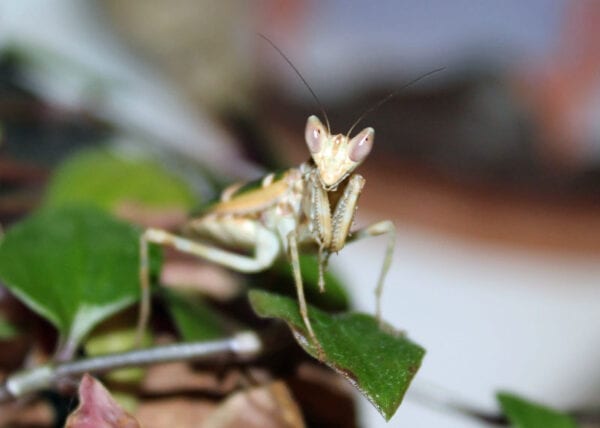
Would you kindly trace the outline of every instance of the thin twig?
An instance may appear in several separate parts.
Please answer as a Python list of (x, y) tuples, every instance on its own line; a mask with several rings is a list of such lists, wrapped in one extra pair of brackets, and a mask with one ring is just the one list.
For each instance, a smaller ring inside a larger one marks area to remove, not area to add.
[(49, 388), (61, 380), (71, 376), (79, 376), (85, 373), (103, 373), (117, 368), (134, 367), (167, 362), (180, 361), (201, 361), (224, 357), (228, 357), (236, 361), (244, 361), (260, 354), (263, 348), (258, 335), (253, 332), (241, 332), (231, 337), (214, 341), (183, 343), (142, 349), (133, 351), (90, 358), (57, 364), (49, 364), (18, 372), (8, 377), (4, 384), (0, 386), (0, 402), (4, 402), (21, 397), (30, 393)]

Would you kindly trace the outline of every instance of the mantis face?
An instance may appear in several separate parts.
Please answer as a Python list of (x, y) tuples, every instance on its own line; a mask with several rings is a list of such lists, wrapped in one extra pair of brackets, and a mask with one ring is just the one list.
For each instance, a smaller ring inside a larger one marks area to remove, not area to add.
[(326, 129), (317, 117), (313, 115), (308, 118), (305, 133), (305, 139), (314, 161), (319, 171), (321, 183), (326, 190), (334, 190), (368, 155), (372, 147), (374, 139), (374, 129), (369, 127), (364, 129), (352, 138), (341, 134), (333, 135)]

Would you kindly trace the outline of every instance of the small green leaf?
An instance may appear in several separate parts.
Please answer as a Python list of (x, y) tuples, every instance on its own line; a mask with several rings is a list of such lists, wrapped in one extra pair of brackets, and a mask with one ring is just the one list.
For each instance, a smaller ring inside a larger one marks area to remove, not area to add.
[(512, 394), (502, 392), (497, 394), (497, 397), (503, 410), (513, 427), (518, 428), (577, 428), (578, 425), (567, 415), (545, 406), (527, 400)]
[[(423, 348), (407, 339), (403, 334), (381, 329), (373, 317), (365, 314), (355, 313), (347, 313), (331, 315), (314, 308), (309, 308), (309, 314), (312, 326), (324, 352), (324, 363), (343, 375), (369, 399), (387, 421), (391, 418), (400, 404), (411, 381), (419, 368), (425, 352)], [(300, 345), (311, 355), (317, 357), (317, 348), (308, 336), (295, 301), (286, 297), (254, 289), (249, 296), (252, 307), (259, 316), (281, 318), (289, 325)]]
[(165, 171), (159, 164), (147, 158), (139, 157), (124, 157), (106, 150), (95, 149), (79, 152), (61, 165), (54, 175), (48, 188), (46, 204), (54, 207), (76, 202), (92, 204), (110, 211), (123, 202), (133, 202), (156, 208), (166, 208), (179, 207), (189, 210), (196, 204), (195, 195), (183, 181)]
[[(0, 278), (13, 293), (35, 311), (55, 325), (66, 342), (72, 349), (98, 323), (116, 312), (138, 300), (140, 295), (139, 278), (139, 232), (137, 228), (116, 219), (97, 209), (73, 206), (65, 208), (44, 210), (9, 229), (0, 245)], [(152, 257), (153, 270), (157, 266), (156, 257)]]
[(203, 300), (199, 296), (187, 297), (180, 293), (166, 289), (162, 289), (161, 293), (166, 297), (167, 305), (177, 329), (185, 341), (200, 341), (216, 339), (224, 336), (229, 332), (226, 328), (226, 320), (219, 314), (215, 311)]

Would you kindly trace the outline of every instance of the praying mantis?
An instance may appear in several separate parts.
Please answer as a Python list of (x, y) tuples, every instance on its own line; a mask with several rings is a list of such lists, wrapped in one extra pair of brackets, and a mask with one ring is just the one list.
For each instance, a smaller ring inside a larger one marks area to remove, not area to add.
[[(316, 251), (318, 255), (319, 277), (318, 285), (321, 292), (325, 289), (324, 272), (331, 254), (338, 252), (349, 242), (383, 234), (388, 234), (388, 245), (375, 291), (376, 297), (376, 318), (381, 321), (380, 300), (385, 277), (391, 263), (395, 240), (395, 229), (392, 221), (381, 221), (351, 233), (350, 230), (365, 181), (362, 176), (352, 172), (368, 157), (374, 142), (374, 128), (366, 128), (351, 138), (347, 135), (332, 135), (316, 116), (309, 116), (305, 130), (305, 140), (312, 158), (296, 168), (291, 168), (279, 174), (271, 173), (256, 182), (232, 185), (224, 190), (219, 201), (210, 207), (199, 217), (190, 219), (183, 227), (180, 236), (161, 229), (149, 228), (142, 234), (140, 244), (140, 278), (142, 289), (142, 307), (140, 311), (140, 325), (144, 327), (149, 315), (149, 263), (148, 248), (150, 243), (172, 247), (181, 252), (190, 254), (235, 270), (248, 273), (266, 270), (281, 256), (287, 256), (291, 264), (302, 320), (313, 343), (320, 349), (319, 342), (310, 322), (304, 292), (299, 260), (299, 250)], [(223, 248), (233, 248), (250, 251), (250, 256)]]

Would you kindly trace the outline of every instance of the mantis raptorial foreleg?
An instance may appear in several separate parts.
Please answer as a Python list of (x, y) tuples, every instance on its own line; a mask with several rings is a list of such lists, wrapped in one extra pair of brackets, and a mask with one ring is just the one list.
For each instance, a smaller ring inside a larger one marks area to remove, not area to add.
[(324, 275), (331, 253), (341, 250), (345, 245), (357, 206), (357, 202), (365, 182), (364, 178), (357, 174), (351, 177), (342, 194), (332, 215), (327, 191), (318, 183), (318, 174), (314, 173), (310, 177), (310, 198), (311, 204), (310, 217), (315, 239), (319, 247), (318, 257), (319, 269), (319, 279), (318, 283), (320, 291), (324, 292)]
[(330, 249), (337, 252), (344, 247), (350, 231), (356, 210), (359, 196), (364, 186), (365, 180), (362, 176), (355, 174), (350, 179), (340, 199), (335, 208), (332, 218), (332, 224), (333, 226), (331, 244)]
[(324, 273), (326, 269), (330, 253), (327, 249), (331, 243), (332, 229), (333, 231), (331, 213), (328, 195), (319, 183), (318, 171), (314, 171), (305, 177), (309, 190), (309, 206), (306, 213), (310, 221), (312, 232), (312, 236), (319, 247), (318, 254), (318, 264), (319, 268), (318, 285), (320, 292), (324, 292), (325, 288)]
[(381, 297), (385, 278), (390, 267), (396, 241), (396, 232), (394, 224), (388, 220), (378, 222), (356, 231), (348, 238), (348, 242), (357, 241), (364, 238), (378, 236), (384, 234), (388, 234), (388, 242), (384, 259), (375, 291), (376, 301), (376, 317), (380, 324), (382, 320), (381, 315)]
[(147, 229), (142, 235), (140, 241), (140, 280), (142, 296), (138, 324), (138, 344), (147, 324), (150, 314), (149, 252), (148, 248), (150, 243), (172, 247), (184, 253), (190, 254), (241, 272), (251, 273), (261, 271), (271, 266), (280, 252), (279, 240), (276, 234), (258, 224), (253, 224), (256, 228), (256, 238), (254, 256), (246, 256), (230, 252), (185, 238), (160, 229)]

